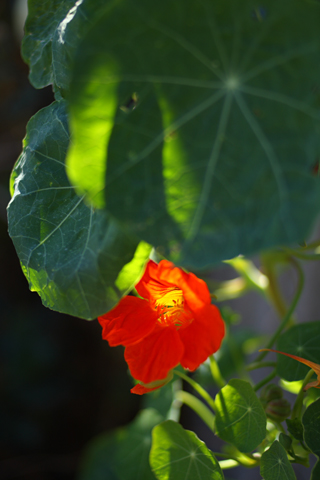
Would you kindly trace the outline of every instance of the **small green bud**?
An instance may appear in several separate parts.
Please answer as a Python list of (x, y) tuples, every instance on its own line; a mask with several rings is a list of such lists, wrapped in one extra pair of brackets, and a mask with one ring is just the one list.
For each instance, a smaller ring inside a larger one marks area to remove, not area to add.
[(280, 398), (271, 401), (267, 403), (266, 410), (266, 414), (269, 418), (278, 422), (282, 422), (283, 421), (290, 415), (291, 411), (291, 406), (289, 402), (285, 399), (284, 398)]
[(268, 384), (261, 390), (260, 399), (264, 408), (266, 408), (267, 405), (270, 401), (280, 399), (283, 397), (283, 390), (278, 386), (274, 384)]

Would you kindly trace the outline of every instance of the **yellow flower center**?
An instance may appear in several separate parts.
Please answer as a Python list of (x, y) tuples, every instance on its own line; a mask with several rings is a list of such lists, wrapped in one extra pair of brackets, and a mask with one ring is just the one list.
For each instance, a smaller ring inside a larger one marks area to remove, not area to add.
[(192, 319), (191, 313), (185, 309), (185, 303), (182, 291), (178, 288), (174, 288), (174, 289), (166, 291), (155, 303), (156, 310), (158, 314), (158, 322), (164, 327), (174, 325), (178, 329), (191, 323)]

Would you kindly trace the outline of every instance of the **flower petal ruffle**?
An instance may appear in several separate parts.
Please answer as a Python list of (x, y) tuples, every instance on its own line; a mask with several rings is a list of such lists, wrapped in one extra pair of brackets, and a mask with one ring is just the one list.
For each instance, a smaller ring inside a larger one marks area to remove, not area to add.
[(133, 393), (140, 395), (151, 392), (164, 386), (170, 381), (171, 381), (173, 377), (173, 373), (171, 370), (168, 375), (164, 380), (160, 380), (152, 382), (148, 384), (140, 383), (136, 385), (130, 390), (132, 394)]
[(155, 327), (157, 320), (157, 316), (156, 311), (152, 310), (148, 301), (132, 296), (126, 296), (110, 311), (97, 319), (102, 327), (102, 337), (109, 342), (110, 346), (122, 345), (126, 346), (135, 344), (151, 333)]
[(225, 333), (224, 323), (220, 315), (218, 308), (213, 305), (205, 305), (202, 309), (197, 311), (193, 322), (186, 328), (178, 330), (179, 335), (184, 346), (184, 353), (180, 362), (183, 368), (186, 368), (193, 371), (197, 368), (212, 354), (218, 350), (220, 346)]
[[(170, 289), (174, 288), (174, 285), (164, 281), (164, 282), (159, 281), (158, 274), (158, 264), (151, 260), (149, 260), (146, 266), (146, 269), (141, 279), (135, 286), (136, 289), (140, 296), (154, 303), (158, 299), (162, 297), (167, 291), (168, 287)], [(161, 261), (172, 265), (171, 262), (165, 261)]]
[(210, 293), (205, 282), (192, 273), (188, 273), (181, 269), (175, 266), (170, 262), (163, 260), (158, 264), (158, 275), (159, 281), (165, 281), (172, 285), (173, 284), (183, 291), (183, 296), (189, 307), (193, 311), (203, 307), (204, 304), (211, 305), (211, 300)]
[(125, 359), (128, 364), (131, 374), (134, 378), (146, 384), (159, 380), (166, 379), (170, 371), (179, 364), (184, 352), (183, 344), (175, 327), (163, 327), (159, 326), (149, 335), (137, 344), (126, 347), (125, 352)]
[(180, 289), (186, 302), (191, 310), (202, 308), (204, 304), (211, 305), (211, 299), (209, 290), (205, 282), (197, 277), (192, 273), (188, 273), (177, 267), (172, 263), (164, 259), (158, 264), (150, 260), (147, 265), (145, 272), (143, 276), (136, 286), (138, 293), (143, 297), (152, 301), (160, 299), (165, 295), (167, 291), (176, 288)]

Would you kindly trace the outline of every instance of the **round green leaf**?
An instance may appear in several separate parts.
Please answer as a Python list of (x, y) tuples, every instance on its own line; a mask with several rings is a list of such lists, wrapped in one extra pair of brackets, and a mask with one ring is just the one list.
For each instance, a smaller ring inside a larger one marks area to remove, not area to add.
[[(298, 325), (292, 327), (281, 335), (277, 343), (277, 350), (304, 358), (320, 365), (320, 351), (319, 347), (320, 331), (320, 321), (315, 322), (311, 322)], [(297, 361), (283, 355), (277, 354), (277, 372), (280, 377), (288, 381), (295, 381), (303, 379), (311, 368)]]
[(218, 436), (224, 440), (233, 444), (242, 452), (249, 452), (256, 448), (266, 436), (266, 416), (261, 404), (250, 384), (245, 381), (237, 379), (232, 379), (217, 395), (215, 399), (216, 419), (216, 432)]
[(320, 398), (307, 408), (303, 416), (302, 421), (304, 429), (304, 440), (307, 445), (314, 454), (318, 457), (318, 461), (314, 468), (312, 472), (311, 480), (318, 480), (320, 477), (320, 463), (319, 459), (320, 455)]
[(155, 480), (149, 464), (149, 455), (151, 443), (151, 429), (163, 419), (154, 409), (147, 409), (141, 411), (136, 419), (126, 427), (118, 429), (114, 432), (101, 435), (92, 441), (87, 448), (80, 466), (80, 470), (78, 480)]
[(13, 196), (8, 208), (9, 233), (13, 241), (24, 272), (29, 282), (30, 289), (38, 292), (45, 306), (58, 311), (88, 319), (92, 319), (112, 308), (133, 286), (140, 277), (152, 247), (143, 242), (139, 243), (121, 230), (115, 220), (111, 220), (104, 212), (87, 206), (84, 202), (84, 197), (77, 196), (66, 175), (64, 162), (69, 142), (67, 118), (64, 102), (56, 102), (37, 113), (29, 122), (23, 150), (12, 174)]
[(262, 454), (261, 461), (261, 467), (260, 472), (264, 480), (297, 480), (293, 469), (287, 457), (286, 451), (282, 445), (276, 440), (267, 451)]
[(212, 453), (200, 439), (196, 436), (194, 432), (184, 430), (182, 426), (175, 422), (168, 420), (155, 427), (152, 432), (152, 445), (150, 455), (150, 465), (155, 475), (158, 480), (223, 480), (224, 476), (217, 461)]
[[(266, 8), (259, 8), (254, 0), (204, 0), (198, 3), (191, 0), (162, 1), (155, 4), (147, 0), (125, 0), (111, 3), (79, 45), (70, 92), (71, 126), (75, 142), (68, 155), (69, 175), (76, 187), (96, 205), (106, 204), (106, 209), (143, 239), (158, 247), (159, 251), (179, 263), (201, 267), (240, 254), (248, 254), (274, 245), (299, 241), (307, 235), (319, 211), (320, 183), (313, 173), (320, 147), (320, 97), (318, 88), (320, 39), (318, 32), (320, 17), (320, 3), (297, 0), (269, 0)], [(85, 149), (93, 155), (79, 155)]]

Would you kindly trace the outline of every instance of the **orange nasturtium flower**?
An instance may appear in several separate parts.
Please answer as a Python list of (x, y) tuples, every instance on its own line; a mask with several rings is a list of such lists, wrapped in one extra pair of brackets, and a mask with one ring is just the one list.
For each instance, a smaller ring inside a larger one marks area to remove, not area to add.
[(290, 354), (276, 350), (272, 349), (262, 349), (258, 351), (271, 351), (277, 353), (282, 354), (300, 362), (308, 366), (312, 369), (313, 369), (317, 376), (317, 380), (311, 382), (306, 385), (303, 390), (305, 391), (312, 387), (316, 388), (320, 388), (320, 365), (308, 360), (301, 357)]
[(109, 312), (98, 318), (103, 329), (102, 336), (112, 346), (125, 345), (125, 359), (129, 367), (132, 376), (140, 382), (130, 391), (137, 394), (147, 393), (164, 385), (172, 378), (172, 369), (180, 364), (185, 368), (193, 371), (201, 365), (208, 357), (219, 349), (225, 332), (224, 324), (217, 307), (211, 304), (211, 297), (206, 283), (191, 273), (186, 272), (167, 260), (163, 260), (158, 264), (150, 259), (142, 278), (135, 287), (141, 298), (126, 296)]

